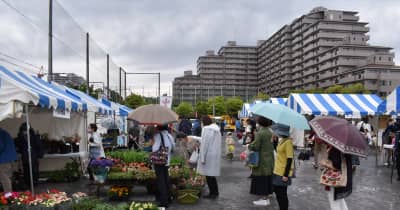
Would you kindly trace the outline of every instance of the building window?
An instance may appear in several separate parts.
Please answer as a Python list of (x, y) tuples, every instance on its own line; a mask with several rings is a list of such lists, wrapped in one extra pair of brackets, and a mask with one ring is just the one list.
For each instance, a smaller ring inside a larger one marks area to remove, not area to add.
[(392, 85), (392, 81), (390, 79), (388, 82), (389, 87), (390, 86)]
[(390, 57), (387, 59), (390, 61), (392, 61), (392, 58)]
[(379, 58), (379, 61), (381, 61), (381, 57), (379, 56), (378, 60)]
[(386, 81), (382, 80), (381, 82), (381, 86), (385, 86), (386, 85)]

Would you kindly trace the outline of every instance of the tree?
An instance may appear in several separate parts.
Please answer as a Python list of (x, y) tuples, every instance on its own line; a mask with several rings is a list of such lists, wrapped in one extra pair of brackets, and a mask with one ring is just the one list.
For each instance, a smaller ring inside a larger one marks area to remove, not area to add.
[(193, 108), (191, 104), (186, 102), (181, 102), (183, 103), (180, 103), (178, 107), (175, 109), (177, 110), (175, 110), (178, 115), (187, 117), (191, 115), (193, 112)]
[(335, 85), (328, 87), (325, 91), (325, 93), (331, 94), (332, 93), (342, 93), (344, 88), (342, 85)]
[(140, 106), (145, 105), (145, 102), (142, 96), (134, 94), (130, 94), (132, 95), (127, 96), (124, 103), (125, 103), (125, 105), (133, 109), (135, 109)]
[(238, 117), (237, 116), (238, 111), (241, 110), (242, 106), (243, 106), (243, 102), (240, 98), (234, 97), (235, 98), (230, 98), (226, 100), (225, 105), (226, 103), (226, 111), (228, 115), (233, 117), (234, 116)]
[(364, 88), (363, 84), (359, 83), (355, 83), (357, 84), (353, 84), (348, 86), (344, 88), (343, 89), (342, 93), (351, 94), (369, 94), (370, 92), (370, 91)]
[(196, 111), (198, 116), (201, 116), (209, 114), (208, 111), (208, 104), (209, 103), (205, 102), (201, 101), (203, 102), (199, 102), (196, 104), (195, 111)]
[(208, 113), (213, 113), (213, 105), (215, 108), (215, 115), (218, 116), (225, 115), (226, 113), (226, 109), (224, 97), (220, 96), (216, 96), (218, 97), (210, 98), (207, 103), (208, 105)]
[(269, 99), (270, 98), (269, 95), (266, 94), (262, 92), (260, 92), (255, 96), (253, 97), (253, 101), (258, 100), (265, 101)]

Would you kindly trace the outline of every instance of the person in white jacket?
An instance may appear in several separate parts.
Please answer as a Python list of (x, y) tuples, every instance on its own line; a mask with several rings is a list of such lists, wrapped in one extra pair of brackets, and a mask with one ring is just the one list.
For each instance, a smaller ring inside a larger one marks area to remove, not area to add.
[(213, 123), (209, 116), (203, 116), (202, 119), (203, 126), (200, 145), (199, 160), (198, 159), (197, 169), (198, 173), (206, 177), (207, 183), (209, 190), (209, 195), (205, 196), (205, 198), (214, 199), (218, 197), (219, 193), (217, 181), (216, 177), (220, 176), (221, 166), (221, 138), (220, 128), (214, 123)]

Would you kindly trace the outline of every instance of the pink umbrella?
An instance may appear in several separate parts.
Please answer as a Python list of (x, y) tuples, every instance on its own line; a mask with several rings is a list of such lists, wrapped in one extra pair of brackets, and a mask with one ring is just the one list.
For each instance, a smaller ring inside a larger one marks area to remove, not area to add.
[(365, 157), (367, 156), (367, 150), (368, 146), (365, 138), (356, 127), (348, 122), (347, 120), (335, 117), (327, 116), (323, 116), (321, 117), (317, 117), (309, 122), (310, 125), (313, 129), (319, 138), (329, 144), (336, 148), (343, 153), (355, 155)]

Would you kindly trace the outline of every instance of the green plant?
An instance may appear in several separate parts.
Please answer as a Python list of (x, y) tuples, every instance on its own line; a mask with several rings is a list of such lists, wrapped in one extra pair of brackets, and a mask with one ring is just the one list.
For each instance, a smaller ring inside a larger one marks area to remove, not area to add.
[(170, 166), (181, 166), (185, 165), (186, 161), (185, 158), (184, 158), (180, 156), (175, 156), (171, 158), (170, 162)]
[(90, 198), (84, 198), (80, 200), (72, 205), (72, 209), (75, 210), (91, 210), (95, 208), (97, 204), (102, 203), (103, 203), (100, 199)]
[(139, 152), (137, 151), (124, 150), (120, 151), (115, 151), (107, 153), (107, 156), (110, 156), (111, 158), (118, 159), (122, 160), (125, 164), (126, 163), (141, 162), (148, 163), (149, 159), (149, 153), (141, 151)]
[(120, 180), (133, 179), (134, 177), (133, 173), (131, 172), (111, 172), (109, 173), (107, 178), (110, 180)]

